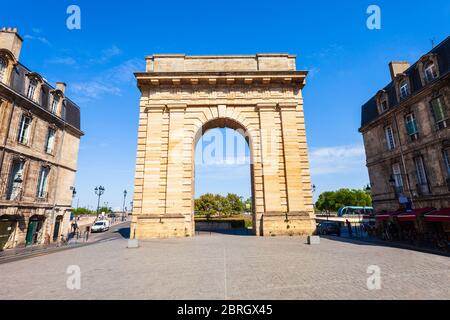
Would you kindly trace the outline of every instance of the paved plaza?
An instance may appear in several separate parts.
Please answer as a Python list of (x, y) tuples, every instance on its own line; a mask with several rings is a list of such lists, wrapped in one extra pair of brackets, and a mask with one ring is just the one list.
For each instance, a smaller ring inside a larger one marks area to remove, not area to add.
[[(0, 299), (305, 299), (450, 299), (450, 258), (442, 256), (401, 249), (329, 239), (323, 239), (319, 246), (307, 246), (303, 238), (287, 237), (262, 238), (236, 235), (206, 234), (196, 237), (142, 242), (139, 249), (127, 249), (127, 239), (116, 239), (93, 245), (0, 265)], [(367, 268), (373, 264), (381, 268), (382, 290), (367, 290)], [(67, 290), (67, 268), (72, 265), (79, 266), (81, 271), (81, 290)]]

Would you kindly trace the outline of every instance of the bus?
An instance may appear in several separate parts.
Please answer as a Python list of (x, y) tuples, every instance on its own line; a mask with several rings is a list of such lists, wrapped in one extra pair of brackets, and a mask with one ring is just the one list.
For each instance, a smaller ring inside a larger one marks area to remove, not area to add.
[(374, 209), (371, 207), (359, 207), (353, 206), (355, 207), (349, 206), (348, 207), (344, 207), (339, 209), (338, 212), (338, 216), (341, 217), (348, 215), (373, 215)]

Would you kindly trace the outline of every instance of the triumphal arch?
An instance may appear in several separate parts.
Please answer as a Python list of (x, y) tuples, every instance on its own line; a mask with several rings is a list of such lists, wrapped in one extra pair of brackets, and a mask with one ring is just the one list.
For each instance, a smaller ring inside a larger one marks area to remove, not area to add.
[(296, 57), (288, 54), (261, 54), (245, 56), (191, 56), (172, 54), (146, 57), (146, 72), (135, 74), (141, 94), (136, 173), (131, 238), (140, 239), (193, 236), (195, 232), (194, 209), (194, 151), (196, 143), (205, 131), (217, 127), (228, 127), (241, 130), (248, 141), (251, 152), (251, 169), (254, 210), (253, 224), (254, 234), (261, 236), (292, 235), (310, 235), (315, 231), (315, 225), (303, 106), (302, 92), (307, 72), (296, 70)]

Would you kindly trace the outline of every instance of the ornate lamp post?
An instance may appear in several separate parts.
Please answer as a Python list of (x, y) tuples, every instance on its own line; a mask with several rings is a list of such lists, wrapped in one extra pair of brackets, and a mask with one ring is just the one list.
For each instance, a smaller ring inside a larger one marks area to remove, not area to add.
[(106, 189), (102, 186), (99, 186), (94, 189), (95, 191), (95, 193), (98, 197), (98, 203), (97, 210), (97, 214), (99, 213), (100, 205), (100, 199), (103, 194), (104, 194), (105, 190)]
[(125, 206), (127, 194), (127, 190), (124, 190), (123, 195), (124, 195), (123, 206), (123, 210), (125, 213)]
[(123, 210), (122, 221), (125, 221), (127, 213), (126, 212), (126, 208), (125, 206), (127, 194), (127, 190), (124, 190), (123, 195), (124, 195), (123, 206)]

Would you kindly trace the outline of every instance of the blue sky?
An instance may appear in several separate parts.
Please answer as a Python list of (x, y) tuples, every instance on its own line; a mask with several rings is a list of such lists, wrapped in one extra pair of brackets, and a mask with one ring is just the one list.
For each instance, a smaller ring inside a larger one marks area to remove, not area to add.
[[(360, 124), (360, 106), (390, 80), (387, 63), (392, 60), (406, 60), (413, 62), (430, 49), (432, 37), (438, 43), (447, 37), (450, 29), (450, 2), (446, 0), (429, 0), (425, 7), (423, 1), (410, 0), (388, 1), (294, 1), (122, 1), (44, 1), (34, 2), (18, 0), (3, 3), (0, 13), (0, 25), (17, 28), (25, 40), (20, 60), (30, 68), (40, 73), (51, 83), (62, 80), (68, 84), (67, 94), (82, 107), (82, 128), (86, 134), (81, 143), (77, 181), (78, 194), (74, 204), (95, 206), (96, 200), (93, 190), (99, 183), (107, 188), (102, 201), (114, 207), (121, 207), (123, 190), (132, 191), (133, 185), (137, 132), (139, 92), (135, 85), (132, 72), (144, 70), (144, 56), (154, 53), (221, 54), (252, 54), (262, 52), (286, 52), (298, 55), (297, 68), (311, 71), (304, 91), (306, 120), (313, 182), (317, 187), (316, 196), (323, 191), (346, 187), (361, 187), (368, 183), (361, 137), (357, 130)], [(206, 169), (198, 168), (197, 192), (209, 191), (225, 193), (231, 191), (247, 196), (250, 192), (248, 171), (244, 167), (221, 166), (212, 177)], [(382, 30), (369, 30), (366, 26), (366, 9), (372, 3), (382, 8)], [(81, 7), (81, 30), (70, 31), (66, 27), (66, 9), (71, 3)]]

